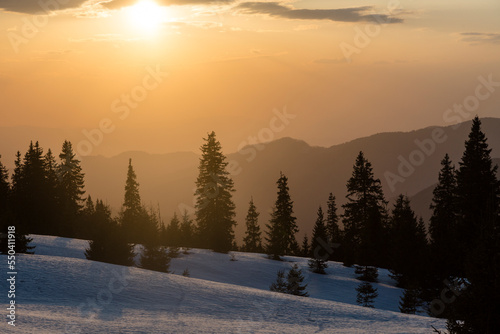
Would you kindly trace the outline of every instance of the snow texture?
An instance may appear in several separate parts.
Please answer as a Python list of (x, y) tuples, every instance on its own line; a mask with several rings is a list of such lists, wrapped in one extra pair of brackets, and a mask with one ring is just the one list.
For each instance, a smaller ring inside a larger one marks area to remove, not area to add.
[[(443, 320), (420, 315), (406, 315), (398, 312), (399, 298), (402, 292), (388, 276), (388, 271), (380, 270), (378, 284), (374, 284), (379, 293), (374, 309), (357, 306), (355, 289), (360, 282), (355, 277), (353, 268), (345, 268), (340, 263), (328, 262), (327, 275), (314, 274), (307, 270), (307, 258), (285, 257), (283, 262), (270, 260), (261, 254), (235, 252), (235, 261), (230, 261), (230, 255), (214, 253), (207, 250), (191, 249), (188, 255), (182, 253), (170, 263), (173, 274), (160, 273), (137, 268), (120, 266), (86, 260), (84, 254), (88, 241), (34, 235), (35, 255), (17, 255), (16, 307), (16, 327), (8, 326), (6, 317), (0, 328), (0, 333), (86, 333), (332, 333), (432, 333), (431, 325), (439, 329), (446, 328)], [(289, 269), (293, 261), (302, 268), (311, 298), (297, 297), (268, 291), (279, 269)], [(1, 279), (3, 311), (7, 314), (6, 293), (8, 289), (6, 279)], [(6, 274), (7, 256), (1, 255), (0, 260)], [(180, 275), (188, 267), (190, 278)]]

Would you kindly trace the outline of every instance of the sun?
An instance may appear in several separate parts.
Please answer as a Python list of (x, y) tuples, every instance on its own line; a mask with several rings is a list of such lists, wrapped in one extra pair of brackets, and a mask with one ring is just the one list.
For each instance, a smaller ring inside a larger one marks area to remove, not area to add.
[(139, 32), (146, 34), (152, 34), (157, 32), (162, 24), (166, 19), (166, 8), (158, 5), (155, 1), (151, 0), (139, 0), (135, 5), (125, 8), (126, 13), (128, 20), (133, 26), (133, 28), (139, 30)]

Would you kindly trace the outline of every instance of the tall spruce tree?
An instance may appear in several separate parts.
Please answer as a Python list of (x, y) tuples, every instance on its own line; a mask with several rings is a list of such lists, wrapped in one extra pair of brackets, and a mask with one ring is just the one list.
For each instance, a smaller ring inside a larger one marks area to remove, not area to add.
[(181, 246), (186, 247), (192, 247), (193, 245), (193, 233), (194, 235), (193, 226), (193, 222), (188, 213), (185, 209), (184, 212), (182, 216), (182, 220), (180, 229), (181, 239)]
[(321, 274), (325, 274), (325, 268), (327, 268), (327, 259), (329, 258), (329, 254), (325, 248), (325, 244), (326, 246), (328, 241), (327, 228), (326, 230), (324, 215), (321, 206), (320, 206), (317, 213), (317, 218), (314, 227), (313, 231), (313, 235), (311, 243), (311, 249), (312, 257), (309, 261), (309, 267), (313, 272)]
[(15, 249), (16, 253), (33, 253), (31, 250), (35, 247), (28, 244), (33, 240), (24, 233), (22, 226), (18, 226), (14, 221), (14, 218), (11, 206), (12, 205), (11, 196), (11, 187), (9, 181), (9, 172), (0, 160), (0, 254), (8, 254), (9, 249), (8, 236), (9, 226), (14, 226), (16, 230), (14, 235), (15, 243)]
[(342, 241), (342, 235), (341, 231), (339, 227), (339, 217), (337, 211), (336, 199), (334, 195), (330, 192), (327, 204), (327, 211), (326, 224), (328, 239), (332, 252), (330, 258), (335, 261), (342, 261), (342, 256), (339, 248)]
[(130, 266), (134, 264), (134, 248), (133, 244), (128, 243), (122, 229), (112, 217), (110, 208), (100, 200), (96, 200), (95, 210), (92, 216), (96, 229), (89, 243), (88, 247), (85, 251), (85, 255), (87, 259), (97, 261), (110, 263), (119, 265)]
[(234, 184), (226, 168), (228, 164), (220, 143), (216, 138), (215, 132), (211, 132), (206, 139), (201, 148), (202, 154), (199, 165), (199, 173), (196, 183), (196, 203), (195, 207), (199, 238), (202, 247), (209, 248), (217, 252), (227, 253), (232, 248), (234, 240), (234, 233), (233, 228), (236, 224), (234, 219), (235, 215), (235, 206), (232, 199), (232, 194), (234, 191)]
[(62, 236), (75, 236), (68, 232), (69, 228), (73, 226), (75, 220), (65, 219), (62, 208), (63, 195), (60, 188), (60, 179), (58, 173), (58, 166), (55, 158), (50, 148), (48, 150), (43, 159), (45, 171), (46, 183), (46, 200), (47, 210), (51, 212), (51, 222), (47, 227), (46, 234)]
[(267, 243), (267, 253), (274, 259), (279, 260), (281, 255), (291, 254), (294, 248), (294, 244), (297, 244), (295, 237), (298, 230), (293, 210), (293, 202), (289, 194), (288, 179), (283, 173), (280, 173), (280, 177), (277, 182), (278, 188), (277, 197), (270, 221), (266, 226), (268, 230), (266, 239)]
[(83, 206), (85, 200), (83, 196), (85, 194), (84, 187), (84, 174), (80, 165), (80, 161), (76, 157), (71, 142), (67, 141), (64, 141), (61, 152), (59, 156), (60, 162), (57, 167), (59, 193), (59, 200), (60, 210), (64, 224), (62, 224), (60, 233), (67, 236), (74, 236), (75, 231), (74, 230), (78, 215), (79, 215)]
[(380, 180), (374, 178), (374, 176), (371, 164), (364, 156), (363, 152), (360, 152), (354, 165), (352, 175), (347, 184), (347, 203), (343, 205), (344, 211), (343, 217), (344, 231), (344, 240), (342, 247), (344, 254), (344, 265), (350, 265), (357, 263), (361, 265), (385, 266), (387, 253), (385, 238), (385, 228), (387, 217), (386, 207), (387, 203), (384, 198)]
[(125, 189), (124, 201), (120, 215), (121, 226), (124, 231), (127, 240), (132, 243), (146, 243), (150, 239), (155, 237), (156, 231), (152, 223), (148, 213), (144, 206), (141, 203), (141, 199), (139, 191), (139, 185), (135, 171), (132, 165), (132, 159), (129, 160)]
[(426, 271), (428, 263), (427, 258), (427, 240), (425, 228), (422, 220), (418, 220), (414, 212), (411, 208), (409, 198), (403, 195), (399, 195), (393, 209), (390, 224), (390, 237), (391, 257), (390, 261), (391, 273), (391, 277), (395, 279), (400, 287), (407, 288), (416, 284), (422, 284), (424, 278), (423, 275)]
[(246, 218), (246, 229), (245, 236), (243, 240), (243, 250), (247, 252), (260, 252), (263, 250), (262, 247), (261, 234), (260, 227), (258, 223), (258, 219), (259, 215), (254, 204), (253, 198), (251, 198)]
[(22, 161), (19, 152), (16, 158), (13, 179), (12, 191), (13, 207), (17, 225), (23, 229), (28, 233), (45, 234), (54, 234), (55, 215), (57, 215), (53, 208), (53, 203), (54, 199), (47, 196), (52, 193), (47, 180), (46, 168), (43, 152), (43, 150), (37, 141), (34, 145), (32, 141), (27, 152), (26, 152)]
[(451, 333), (497, 333), (500, 326), (500, 302), (500, 237), (500, 184), (497, 178), (497, 172), (498, 166), (493, 166), (491, 158), (491, 151), (488, 147), (486, 135), (482, 132), (480, 119), (476, 116), (472, 122), (472, 126), (468, 139), (465, 143), (465, 150), (457, 174), (457, 180), (458, 224), (457, 229), (460, 248), (456, 255), (463, 265), (461, 269), (462, 276), (466, 278), (462, 292), (450, 306), (451, 310), (448, 315), (448, 324)]
[(497, 176), (497, 165), (493, 166), (491, 158), (491, 149), (488, 148), (487, 139), (485, 135), (481, 130), (481, 123), (478, 117), (473, 119), (471, 131), (465, 145), (465, 150), (459, 163), (460, 167), (457, 172), (457, 199), (459, 212), (458, 213), (458, 238), (463, 252), (456, 255), (460, 257), (461, 263), (465, 263), (465, 259), (468, 253), (473, 250), (477, 246), (482, 235), (491, 233), (498, 221), (500, 188)]
[(0, 233), (5, 233), (10, 220), (12, 222), (11, 201), (11, 187), (9, 181), (9, 174), (6, 168), (0, 160), (0, 226), (1, 230)]
[(433, 198), (430, 207), (433, 213), (430, 219), (429, 231), (430, 237), (430, 245), (431, 259), (433, 266), (433, 271), (432, 283), (437, 294), (443, 287), (443, 280), (459, 274), (461, 265), (456, 255), (460, 245), (457, 241), (457, 221), (458, 213), (456, 171), (447, 153), (442, 161), (437, 184), (433, 191)]

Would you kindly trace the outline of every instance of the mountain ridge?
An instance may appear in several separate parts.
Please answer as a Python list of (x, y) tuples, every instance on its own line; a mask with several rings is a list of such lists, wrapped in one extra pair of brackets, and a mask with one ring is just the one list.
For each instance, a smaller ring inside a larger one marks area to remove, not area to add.
[[(455, 164), (460, 160), (472, 121), (465, 121), (458, 126), (452, 125), (444, 127), (432, 126), (408, 132), (385, 132), (326, 147), (310, 145), (303, 140), (284, 137), (268, 143), (244, 146), (239, 151), (227, 154), (236, 190), (234, 194), (237, 217), (236, 235), (240, 242), (244, 232), (244, 220), (251, 196), (261, 214), (259, 222), (263, 229), (269, 218), (269, 214), (276, 198), (276, 182), (281, 171), (289, 178), (290, 191), (300, 230), (299, 239), (305, 233), (311, 234), (318, 206), (325, 205), (330, 191), (337, 197), (338, 213), (342, 213), (341, 205), (345, 202), (346, 184), (351, 175), (356, 156), (361, 150), (372, 164), (375, 176), (380, 179), (387, 199), (392, 200), (401, 193), (416, 198), (415, 210), (418, 215), (428, 217), (429, 196), (416, 196), (423, 190), (436, 184), (442, 158), (447, 152)], [(146, 205), (160, 209), (163, 219), (167, 222), (174, 212), (181, 213), (185, 208), (192, 214), (194, 205), (194, 190), (200, 156), (194, 152), (182, 151), (161, 154), (130, 150), (111, 157), (100, 155), (82, 157), (82, 167), (86, 177), (86, 192), (94, 198), (102, 199), (111, 205), (114, 212), (118, 212), (122, 202), (128, 159), (132, 158), (137, 175), (143, 201)], [(500, 158), (500, 118), (483, 118), (482, 124), (492, 150), (492, 157)], [(435, 131), (440, 131), (443, 142), (430, 144)], [(421, 164), (413, 166), (408, 164), (412, 157), (423, 157)], [(412, 170), (401, 176), (403, 160)], [(428, 143), (426, 154), (416, 143)], [(9, 159), (2, 155), (2, 162), (8, 166)], [(391, 177), (400, 177), (391, 187)]]

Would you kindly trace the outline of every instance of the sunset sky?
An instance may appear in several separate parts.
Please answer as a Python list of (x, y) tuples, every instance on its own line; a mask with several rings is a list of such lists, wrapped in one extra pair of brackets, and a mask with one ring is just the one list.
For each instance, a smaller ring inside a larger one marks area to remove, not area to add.
[[(111, 155), (128, 150), (141, 150), (158, 153), (187, 150), (196, 152), (207, 131), (215, 130), (226, 151), (233, 152), (251, 136), (257, 136), (265, 128), (274, 128), (272, 138), (287, 136), (302, 139), (313, 145), (329, 146), (360, 137), (387, 131), (406, 131), (433, 125), (447, 125), (459, 119), (470, 119), (475, 115), (500, 117), (500, 84), (482, 88), (482, 96), (490, 92), (468, 116), (446, 111), (456, 104), (473, 103), (481, 80), (500, 82), (500, 2), (496, 0), (462, 0), (340, 1), (324, 0), (253, 2), (244, 1), (158, 0), (154, 3), (147, 0), (0, 0), (0, 71), (1, 127), (25, 126), (71, 130), (73, 140), (86, 140), (82, 130), (91, 131), (102, 126), (107, 129), (100, 144), (93, 147), (91, 154)], [(285, 113), (291, 114), (284, 127), (271, 124), (277, 112)]]

